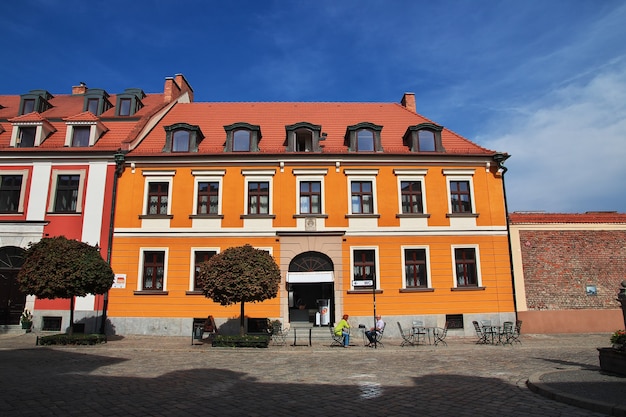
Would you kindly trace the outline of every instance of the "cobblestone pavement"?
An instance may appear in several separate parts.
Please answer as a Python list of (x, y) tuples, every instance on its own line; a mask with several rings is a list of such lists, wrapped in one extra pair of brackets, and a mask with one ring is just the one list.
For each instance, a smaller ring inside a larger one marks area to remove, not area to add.
[(35, 346), (35, 335), (0, 336), (0, 375), (3, 381), (0, 396), (0, 416), (277, 416), (460, 416), (599, 416), (604, 415), (549, 399), (529, 390), (525, 383), (532, 374), (560, 370), (599, 369), (596, 347), (607, 346), (609, 335), (527, 335), (520, 346), (476, 346), (470, 338), (448, 338), (448, 347), (421, 346), (400, 348), (400, 340), (386, 340), (385, 347), (376, 349), (354, 346), (349, 349), (331, 348), (319, 341), (315, 346), (271, 346), (267, 349), (212, 348), (209, 344), (191, 346), (191, 338), (137, 336), (117, 338), (98, 346), (52, 347)]

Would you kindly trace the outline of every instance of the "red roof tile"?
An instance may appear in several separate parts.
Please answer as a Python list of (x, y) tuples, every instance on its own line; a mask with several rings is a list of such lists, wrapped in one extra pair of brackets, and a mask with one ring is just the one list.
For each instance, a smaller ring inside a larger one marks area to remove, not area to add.
[(538, 224), (561, 223), (626, 223), (626, 213), (608, 212), (565, 213), (526, 212), (514, 212), (509, 214), (509, 220), (511, 224)]

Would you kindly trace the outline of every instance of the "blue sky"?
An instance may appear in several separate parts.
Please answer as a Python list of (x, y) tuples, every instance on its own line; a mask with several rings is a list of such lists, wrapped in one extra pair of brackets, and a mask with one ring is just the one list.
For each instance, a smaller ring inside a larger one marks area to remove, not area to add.
[(149, 93), (161, 92), (165, 78), (182, 72), (194, 89), (195, 101), (294, 101), (399, 102), (404, 92), (415, 92), (418, 113), (485, 147), (510, 154), (505, 175), (509, 210), (560, 212), (611, 211), (626, 212), (626, 22), (626, 2), (619, 0), (438, 0), (200, 1), (162, 1), (8, 0), (0, 16), (0, 39), (4, 53), (0, 94), (21, 94), (33, 89), (45, 89), (54, 94), (68, 94), (81, 81), (114, 94), (135, 86)]

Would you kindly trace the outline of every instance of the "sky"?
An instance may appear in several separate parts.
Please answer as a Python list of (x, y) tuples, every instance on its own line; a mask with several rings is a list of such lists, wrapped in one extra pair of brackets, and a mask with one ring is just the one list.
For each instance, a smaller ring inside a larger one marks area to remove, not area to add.
[(265, 0), (194, 1), (128, 0), (87, 1), (83, 0), (5, 0), (0, 15), (0, 44), (5, 55), (0, 66), (0, 94), (22, 94), (34, 89), (44, 89), (54, 94), (71, 94), (71, 87), (84, 81), (90, 88), (102, 88), (113, 94), (129, 88), (141, 88), (147, 93), (161, 93), (165, 78), (183, 73), (192, 86), (195, 102), (273, 101), (342, 102), (399, 102), (404, 92), (415, 92), (417, 113), (488, 149), (510, 154), (505, 177), (508, 210), (577, 213), (589, 211), (626, 211), (626, 3), (622, 0), (340, 0), (293, 1)]

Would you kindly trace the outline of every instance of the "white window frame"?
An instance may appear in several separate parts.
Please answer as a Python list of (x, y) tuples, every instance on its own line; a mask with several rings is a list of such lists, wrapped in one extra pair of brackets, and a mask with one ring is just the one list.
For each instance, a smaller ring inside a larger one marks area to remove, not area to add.
[(189, 287), (189, 291), (194, 291), (195, 289), (194, 285), (195, 277), (195, 256), (196, 252), (206, 252), (211, 251), (215, 252), (215, 255), (219, 254), (221, 249), (218, 247), (192, 247), (190, 250), (190, 274)]
[(11, 215), (15, 215), (19, 214), (24, 213), (24, 205), (26, 190), (28, 182), (28, 178), (29, 170), (0, 170), (0, 178), (3, 176), (22, 176), (22, 182), (21, 186), (17, 212), (13, 213), (5, 213), (1, 214), (2, 216)]
[[(324, 169), (314, 170), (316, 169), (306, 170), (293, 169), (293, 173), (296, 177), (296, 211), (298, 215), (303, 214), (309, 216), (321, 216), (326, 213), (325, 206), (326, 199), (325, 196), (325, 186), (324, 179), (327, 174), (328, 170)], [(301, 190), (300, 186), (301, 182), (320, 182), (320, 194), (321, 202), (320, 213), (301, 213), (300, 196)]]
[[(358, 216), (370, 216), (378, 214), (377, 197), (376, 177), (378, 174), (378, 170), (367, 170), (349, 169), (345, 169), (344, 173), (347, 177), (347, 186), (348, 214)], [(372, 197), (373, 213), (352, 213), (352, 195), (351, 186), (353, 182), (372, 182)]]
[(192, 210), (193, 215), (198, 215), (197, 209), (198, 203), (198, 188), (200, 182), (217, 182), (219, 187), (218, 194), (218, 211), (217, 215), (222, 215), (223, 187), (223, 178), (226, 172), (225, 170), (204, 171), (197, 171), (193, 170), (192, 173), (194, 179), (193, 212)]
[[(137, 291), (167, 291), (168, 280), (167, 279), (168, 273), (169, 247), (139, 247), (139, 262), (137, 285)], [(163, 288), (160, 290), (143, 290), (143, 282), (144, 276), (143, 276), (145, 253), (149, 251), (154, 252), (164, 252), (164, 261), (163, 284)]]
[(54, 211), (56, 199), (58, 177), (61, 175), (80, 175), (76, 206), (76, 212), (63, 212), (57, 214), (67, 214), (82, 213), (84, 198), (84, 190), (86, 179), (86, 169), (76, 170), (53, 169), (51, 173), (51, 184), (48, 205), (48, 213), (58, 213)]
[[(274, 214), (273, 205), (273, 177), (277, 170), (242, 170), (241, 172), (244, 177), (244, 214), (252, 216), (266, 216)], [(249, 198), (248, 191), (250, 182), (268, 182), (268, 201), (269, 199), (268, 213), (249, 215)]]
[(157, 182), (168, 182), (168, 198), (167, 215), (171, 215), (172, 200), (173, 180), (176, 171), (143, 171), (142, 173), (145, 178), (144, 185), (143, 203), (142, 214), (145, 216), (151, 216), (148, 212), (148, 201), (149, 187), (150, 183)]
[(83, 127), (87, 126), (90, 127), (89, 142), (90, 147), (94, 146), (102, 135), (104, 133), (108, 130), (106, 128), (102, 123), (95, 121), (86, 121), (84, 122), (70, 122), (66, 123), (67, 128), (66, 131), (65, 143), (64, 146), (68, 147), (72, 147), (74, 132), (74, 127)]
[[(432, 289), (431, 274), (430, 248), (426, 245), (405, 245), (401, 246), (402, 278), (402, 289)], [(426, 276), (427, 280), (426, 287), (407, 287), (406, 285), (407, 279), (406, 275), (405, 250), (411, 250), (414, 249), (421, 249), (425, 250), (426, 260)]]
[(22, 122), (14, 123), (13, 126), (10, 147), (18, 147), (21, 140), (21, 129), (24, 128), (35, 127), (36, 129), (34, 144), (34, 148), (40, 146), (43, 141), (47, 138), (50, 133), (57, 131), (48, 121), (44, 120), (43, 121), (33, 122)]
[[(455, 215), (472, 214), (476, 214), (476, 208), (475, 195), (473, 181), (473, 176), (476, 171), (472, 169), (470, 170), (442, 170), (443, 173), (446, 177), (447, 195), (447, 199), (448, 213)], [(472, 212), (470, 213), (464, 213), (452, 212), (451, 194), (450, 181), (465, 181), (469, 182), (470, 200)]]
[[(362, 289), (358, 287), (354, 287), (354, 252), (357, 250), (373, 250), (374, 252), (376, 265), (375, 266), (376, 275), (375, 284), (375, 290), (378, 291), (382, 290), (380, 283), (380, 265), (379, 246), (350, 246), (350, 290), (357, 290)], [(368, 288), (367, 291), (373, 291)]]
[[(398, 201), (398, 214), (414, 215), (427, 214), (428, 212), (427, 207), (427, 203), (425, 181), (425, 177), (427, 173), (427, 170), (405, 170), (395, 169), (394, 173), (397, 177)], [(423, 209), (422, 213), (403, 213), (402, 208), (402, 190), (401, 183), (406, 181), (413, 182), (421, 182), (422, 207)]]
[[(478, 244), (465, 244), (463, 245), (451, 245), (451, 255), (453, 274), (453, 288), (478, 288), (482, 287), (482, 278), (480, 262), (480, 252)], [(469, 286), (458, 286), (458, 279), (457, 275), (456, 266), (455, 249), (474, 249), (476, 258), (475, 263), (476, 261), (477, 287)]]

